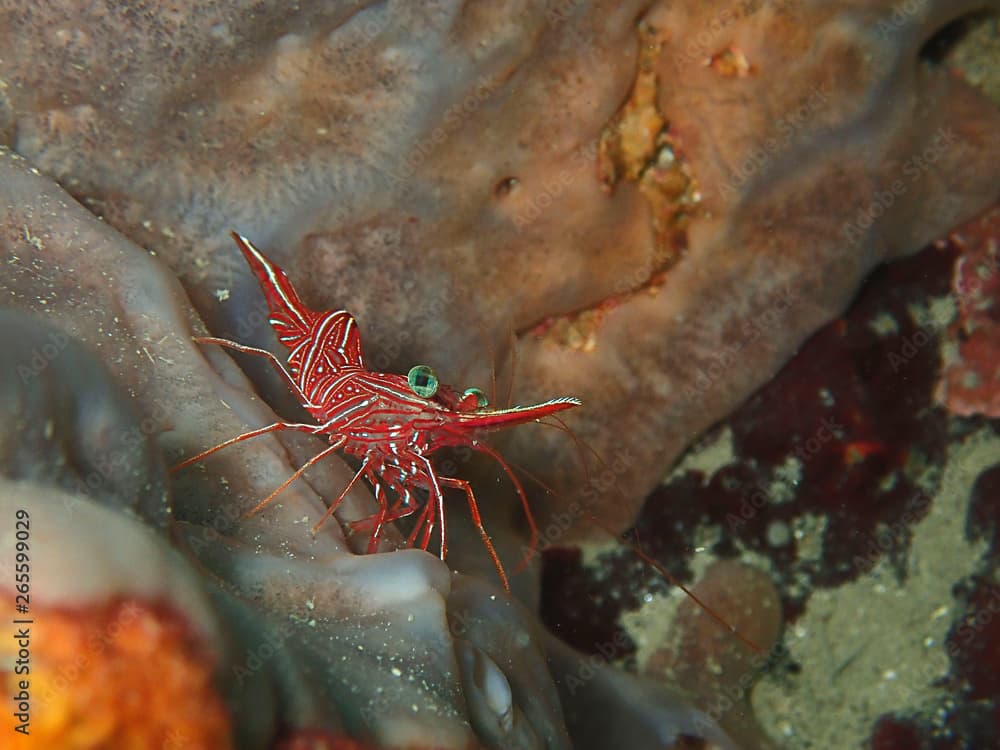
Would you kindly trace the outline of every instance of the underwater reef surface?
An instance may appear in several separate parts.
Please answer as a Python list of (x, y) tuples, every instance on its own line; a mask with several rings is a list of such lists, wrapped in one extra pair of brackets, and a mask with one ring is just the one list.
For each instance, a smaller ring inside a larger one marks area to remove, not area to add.
[[(346, 308), (358, 317), (371, 366), (399, 372), (426, 361), (450, 384), (489, 383), (491, 359), (519, 403), (567, 394), (585, 401), (565, 422), (603, 458), (586, 467), (575, 442), (554, 430), (522, 429), (503, 442), (505, 455), (554, 491), (532, 493), (546, 545), (594, 535), (589, 516), (618, 531), (629, 525), (680, 451), (769, 380), (815, 330), (840, 314), (877, 263), (913, 252), (996, 202), (1000, 171), (1000, 115), (996, 104), (941, 62), (933, 45), (967, 16), (997, 3), (927, 2), (908, 10), (890, 2), (582, 3), (425, 3), (185, 4), (136, 6), (8, 3), (0, 11), (0, 293), (6, 305), (32, 317), (5, 320), (5, 338), (32, 343), (10, 366), (4, 393), (24, 408), (4, 424), (3, 453), (6, 498), (56, 522), (50, 507), (70, 492), (88, 525), (107, 507), (138, 518), (123, 537), (139, 539), (152, 528), (185, 577), (176, 594), (128, 588), (140, 566), (122, 558), (84, 601), (98, 619), (126, 593), (176, 631), (178, 665), (208, 650), (241, 747), (265, 747), (302, 729), (352, 736), (386, 747), (601, 747), (631, 730), (631, 747), (659, 747), (685, 733), (734, 746), (688, 703), (666, 695), (662, 685), (712, 695), (683, 653), (654, 678), (632, 678), (559, 645), (535, 617), (537, 565), (514, 582), (527, 607), (496, 590), (478, 542), (462, 543), (462, 511), (451, 513), (454, 563), (491, 578), (460, 576), (421, 551), (359, 557), (336, 523), (308, 532), (353, 471), (339, 459), (320, 464), (258, 517), (240, 518), (321, 444), (304, 438), (250, 440), (174, 478), (167, 499), (163, 452), (172, 462), (295, 409), (268, 368), (247, 366), (265, 403), (227, 354), (196, 348), (189, 335), (205, 332), (274, 347), (260, 294), (226, 235), (236, 228), (280, 262), (312, 308)], [(476, 492), (511, 569), (525, 540), (511, 487), (487, 482)], [(698, 494), (694, 483), (677, 498), (652, 497), (638, 523), (643, 546), (664, 548)], [(770, 645), (779, 593), (786, 618), (804, 617), (805, 599), (739, 568), (721, 570), (760, 596), (759, 640)], [(81, 408), (71, 417), (41, 387), (68, 388), (82, 406), (127, 398), (133, 417)], [(64, 552), (114, 546), (96, 530), (39, 548), (57, 567)], [(761, 736), (744, 706), (718, 717), (748, 747)], [(337, 518), (347, 522), (371, 513), (372, 497), (357, 487)], [(808, 586), (837, 585), (847, 574), (834, 561), (810, 568)], [(919, 440), (943, 425), (904, 409), (897, 421)], [(760, 418), (808, 413), (779, 392)], [(201, 619), (200, 596), (215, 625), (192, 638), (176, 618)], [(58, 480), (86, 466), (88, 446), (102, 462), (75, 485)], [(867, 433), (848, 458), (881, 461)], [(64, 589), (53, 588), (40, 606), (69, 609)], [(830, 524), (831, 543), (851, 536), (851, 518)], [(776, 440), (814, 437), (777, 424)], [(745, 440), (762, 450), (768, 442), (748, 426)], [(893, 524), (901, 511), (888, 506), (876, 520)], [(679, 518), (643, 527), (645, 513)], [(75, 445), (95, 428), (105, 443)], [(458, 471), (487, 475), (459, 455)], [(735, 475), (732, 500), (753, 476)], [(90, 377), (89, 356), (108, 370)], [(968, 601), (992, 601), (980, 585)], [(206, 710), (206, 734), (219, 726)]]
[[(1000, 205), (918, 254), (875, 271), (847, 312), (817, 332), (779, 374), (691, 448), (649, 500), (635, 526), (644, 548), (682, 580), (724, 564), (734, 570), (710, 596), (727, 611), (760, 606), (768, 585), (777, 586), (787, 632), (770, 657), (770, 670), (751, 695), (754, 713), (782, 747), (924, 748), (993, 747), (999, 734), (997, 669), (1000, 652), (996, 482), (1000, 471), (1000, 424), (988, 413), (990, 398), (973, 414), (964, 400), (957, 406), (942, 388), (964, 366), (979, 372), (985, 361), (978, 354), (966, 362), (961, 345), (994, 334), (988, 327), (959, 336), (965, 313), (1000, 274), (991, 252), (1000, 238)], [(629, 663), (641, 672), (688, 682), (714, 680), (720, 664), (747, 654), (719, 628), (695, 643), (675, 623), (691, 619), (691, 603), (627, 552), (606, 548), (588, 551), (586, 566), (578, 552), (554, 551), (543, 589), (543, 619), (580, 649), (601, 655), (604, 642), (619, 644), (610, 660)], [(700, 706), (721, 721), (741, 705), (739, 692), (719, 684)], [(760, 727), (735, 718), (744, 746), (766, 746)], [(695, 675), (688, 656), (701, 650), (706, 656)], [(749, 576), (743, 570), (766, 571), (765, 582)]]

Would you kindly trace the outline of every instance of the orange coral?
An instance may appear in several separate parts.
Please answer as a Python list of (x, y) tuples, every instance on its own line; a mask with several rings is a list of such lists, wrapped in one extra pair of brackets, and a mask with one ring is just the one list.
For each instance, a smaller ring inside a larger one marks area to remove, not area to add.
[(606, 189), (611, 192), (618, 182), (623, 180), (637, 183), (640, 191), (650, 207), (655, 238), (655, 266), (652, 270), (652, 277), (674, 266), (687, 244), (686, 229), (701, 200), (694, 177), (683, 150), (670, 133), (668, 121), (659, 108), (659, 92), (660, 82), (657, 72), (658, 61), (661, 56), (666, 32), (655, 28), (645, 22), (638, 25), (640, 55), (636, 77), (630, 96), (621, 109), (602, 131), (598, 156), (598, 173)]
[(358, 741), (321, 730), (300, 730), (279, 741), (274, 750), (378, 750), (373, 746), (365, 744)]
[[(996, 206), (976, 219), (965, 224), (949, 235), (948, 242), (959, 250), (960, 256), (953, 271), (952, 290), (957, 306), (957, 315), (946, 331), (946, 344), (951, 354), (945, 362), (936, 396), (951, 412), (964, 416), (982, 414), (993, 418), (1000, 416), (1000, 239), (1000, 206)], [(913, 335), (896, 357), (894, 370), (914, 357), (920, 348), (933, 340), (933, 330), (926, 326)]]
[[(192, 632), (185, 618), (170, 608), (126, 598), (89, 609), (40, 608), (32, 603), (31, 625), (16, 626), (28, 628), (29, 674), (15, 674), (12, 670), (20, 647), (16, 638), (7, 636), (0, 643), (0, 655), (5, 671), (0, 672), (4, 694), (4, 723), (0, 730), (0, 748), (59, 748), (63, 750), (126, 750), (198, 748), (221, 750), (232, 747), (228, 714), (212, 680), (213, 659)], [(12, 701), (24, 679), (29, 680), (29, 735), (15, 732), (17, 704)]]

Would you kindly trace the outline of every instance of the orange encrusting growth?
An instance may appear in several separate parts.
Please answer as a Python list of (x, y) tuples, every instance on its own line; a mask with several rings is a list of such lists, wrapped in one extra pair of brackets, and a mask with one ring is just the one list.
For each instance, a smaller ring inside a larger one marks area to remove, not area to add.
[[(229, 716), (213, 682), (214, 661), (205, 645), (200, 643), (184, 617), (166, 606), (129, 599), (120, 599), (91, 608), (73, 609), (32, 607), (30, 631), (30, 675), (17, 675), (12, 670), (19, 645), (7, 631), (0, 642), (3, 721), (0, 725), (0, 748), (59, 748), (63, 750), (161, 750), (173, 748), (208, 748), (226, 750), (232, 746)], [(16, 733), (13, 700), (21, 679), (30, 679), (30, 734)]]

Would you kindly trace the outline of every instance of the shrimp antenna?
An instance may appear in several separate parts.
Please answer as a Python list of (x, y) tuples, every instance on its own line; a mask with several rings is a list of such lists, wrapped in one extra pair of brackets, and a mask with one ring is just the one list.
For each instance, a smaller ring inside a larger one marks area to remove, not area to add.
[[(654, 570), (689, 597), (714, 620), (735, 636), (742, 643), (758, 654), (764, 654), (764, 649), (743, 634), (685, 585), (661, 563), (643, 549), (639, 541), (638, 530), (633, 529), (634, 541), (629, 540), (626, 535), (620, 535), (589, 511), (585, 511), (585, 517), (593, 524), (623, 544)], [(606, 461), (588, 444), (577, 436), (560, 417), (550, 414), (547, 418), (559, 423), (539, 420), (538, 424), (545, 425), (566, 433), (572, 437), (580, 454), (581, 461), (589, 480), (589, 470), (582, 454), (583, 450), (589, 452), (598, 462), (602, 468), (610, 469)], [(548, 493), (555, 494), (554, 490), (522, 467), (512, 464), (519, 471)], [(522, 559), (515, 571), (520, 572), (530, 559), (531, 552)], [(616, 479), (612, 484), (620, 497), (625, 500), (625, 496)]]

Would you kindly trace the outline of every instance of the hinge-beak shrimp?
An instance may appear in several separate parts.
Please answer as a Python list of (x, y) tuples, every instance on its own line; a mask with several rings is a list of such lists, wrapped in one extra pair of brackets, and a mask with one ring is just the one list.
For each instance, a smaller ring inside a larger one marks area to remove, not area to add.
[[(367, 552), (375, 552), (386, 525), (416, 514), (407, 544), (427, 550), (435, 525), (439, 531), (441, 561), (448, 554), (443, 490), (450, 488), (464, 491), (473, 521), (506, 590), (510, 591), (507, 575), (481, 519), (475, 493), (467, 480), (439, 474), (431, 460), (432, 453), (444, 447), (465, 446), (494, 458), (509, 477), (522, 503), (532, 533), (531, 548), (537, 543), (537, 530), (522, 484), (498, 452), (480, 439), (484, 433), (524, 424), (579, 405), (578, 398), (563, 397), (528, 406), (491, 409), (483, 391), (472, 387), (461, 393), (438, 381), (432, 368), (416, 364), (406, 376), (371, 371), (365, 366), (359, 329), (352, 315), (344, 310), (317, 312), (305, 307), (284, 271), (241, 235), (231, 233), (263, 290), (270, 313), (269, 321), (279, 341), (289, 350), (285, 364), (269, 351), (214, 337), (196, 338), (197, 343), (212, 344), (269, 359), (317, 424), (278, 422), (240, 434), (177, 464), (171, 471), (181, 470), (224, 448), (266, 433), (291, 430), (326, 436), (330, 445), (311, 458), (247, 514), (256, 514), (315, 463), (339, 450), (360, 460), (360, 468), (313, 528), (318, 529), (335, 511), (359, 478), (365, 477), (372, 486), (379, 510), (353, 527), (370, 529)], [(414, 494), (416, 490), (427, 491), (426, 500)]]

